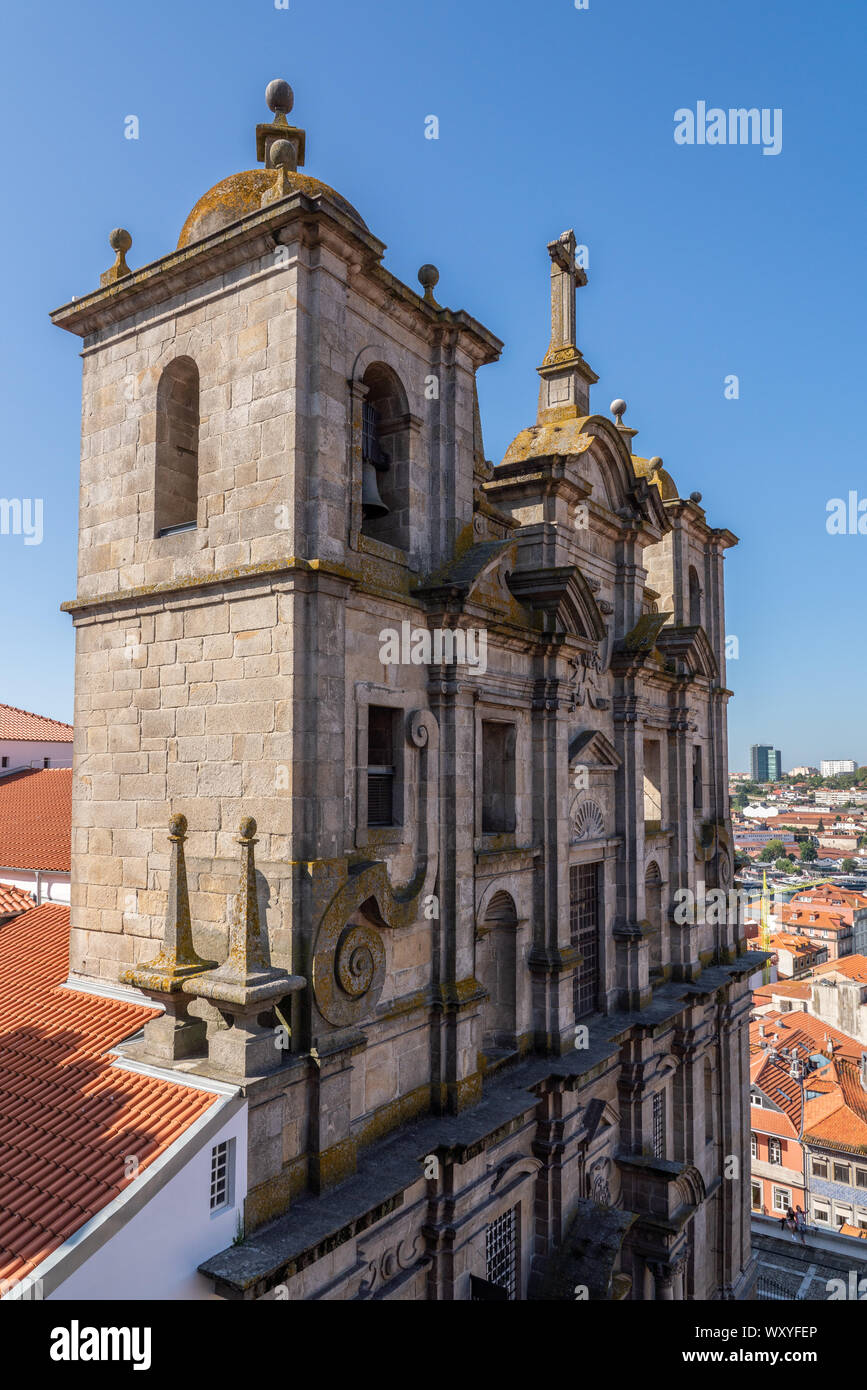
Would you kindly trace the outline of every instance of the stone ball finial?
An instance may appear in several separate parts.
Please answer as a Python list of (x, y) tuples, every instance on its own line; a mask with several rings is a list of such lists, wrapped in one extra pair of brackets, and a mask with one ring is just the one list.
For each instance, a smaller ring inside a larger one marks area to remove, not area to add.
[(255, 837), (257, 829), (257, 823), (255, 819), (251, 817), (244, 817), (239, 825), (239, 836), (245, 840), (250, 840)]
[(690, 501), (694, 502), (697, 505), (701, 503), (702, 499), (702, 493), (699, 491), (693, 491), (690, 495)]
[(294, 107), (294, 93), (289, 83), (281, 78), (270, 81), (265, 92), (266, 102), (270, 110), (276, 113), (287, 115)]
[(273, 167), (278, 168), (283, 167), (293, 172), (296, 167), (296, 155), (295, 148), (291, 141), (284, 139), (278, 139), (271, 145), (269, 155), (270, 161)]
[(625, 413), (627, 409), (626, 401), (620, 398), (617, 398), (610, 403), (610, 411), (615, 418), (618, 425), (622, 424), (622, 417)]
[(124, 228), (114, 228), (109, 235), (109, 242), (111, 249), (117, 253), (124, 255), (129, 251), (132, 245), (132, 238), (130, 233)]
[(432, 264), (425, 264), (418, 270), (417, 277), (420, 283), (427, 293), (432, 291), (439, 281), (440, 276), (437, 267)]
[(188, 824), (187, 818), (182, 814), (178, 813), (171, 816), (169, 823), (169, 831), (171, 836), (179, 838), (186, 836)]
[(649, 461), (649, 466), (652, 472), (658, 471), (663, 465), (663, 459), (659, 456), (654, 456)]

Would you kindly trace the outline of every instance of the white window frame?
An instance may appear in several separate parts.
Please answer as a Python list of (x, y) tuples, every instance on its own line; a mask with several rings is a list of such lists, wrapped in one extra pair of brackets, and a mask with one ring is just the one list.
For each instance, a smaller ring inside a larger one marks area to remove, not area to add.
[[(210, 1216), (216, 1216), (234, 1208), (235, 1169), (235, 1158), (236, 1142), (233, 1136), (212, 1145), (210, 1153), (209, 1202)], [(219, 1151), (224, 1151), (225, 1159), (225, 1171), (222, 1179), (216, 1179), (219, 1163), (222, 1155)], [(216, 1189), (215, 1182), (222, 1182), (224, 1193), (222, 1200), (215, 1204), (214, 1199)]]
[[(818, 1178), (823, 1181), (829, 1180), (829, 1166), (830, 1160), (826, 1157), (815, 1155), (811, 1155), (811, 1175)], [(817, 1164), (824, 1164), (826, 1172), (822, 1172), (818, 1171)]]
[[(782, 1142), (774, 1136), (770, 1136), (768, 1140), (768, 1160), (771, 1165), (778, 1166), (782, 1166)], [(773, 1156), (776, 1152), (777, 1156)]]
[(751, 1154), (752, 1158), (757, 1159), (758, 1157), (758, 1138), (756, 1132), (751, 1132), (750, 1140), (751, 1146)]
[[(774, 1184), (772, 1186), (772, 1211), (783, 1213), (792, 1205), (791, 1190)], [(781, 1205), (777, 1204), (777, 1195), (781, 1193), (785, 1194), (785, 1198)]]
[(825, 1199), (818, 1201), (814, 1198), (812, 1202), (812, 1216), (814, 1223), (831, 1226), (831, 1213), (830, 1202)]

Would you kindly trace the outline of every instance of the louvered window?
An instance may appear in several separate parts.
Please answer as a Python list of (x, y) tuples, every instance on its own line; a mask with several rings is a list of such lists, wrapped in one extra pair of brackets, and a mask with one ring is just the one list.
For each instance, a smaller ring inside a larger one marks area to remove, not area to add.
[(573, 975), (573, 996), (574, 1016), (576, 1020), (598, 1009), (599, 979), (599, 867), (597, 863), (570, 867), (570, 943), (579, 950), (583, 958)]
[(368, 713), (368, 825), (372, 827), (392, 826), (395, 822), (395, 711), (387, 707), (370, 706)]

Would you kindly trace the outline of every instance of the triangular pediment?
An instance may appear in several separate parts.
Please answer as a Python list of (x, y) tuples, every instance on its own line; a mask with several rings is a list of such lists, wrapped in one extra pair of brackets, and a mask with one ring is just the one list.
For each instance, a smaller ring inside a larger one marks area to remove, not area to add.
[(622, 760), (613, 744), (601, 730), (584, 730), (575, 734), (569, 741), (569, 759), (570, 767), (577, 762), (597, 770), (614, 771), (621, 766)]

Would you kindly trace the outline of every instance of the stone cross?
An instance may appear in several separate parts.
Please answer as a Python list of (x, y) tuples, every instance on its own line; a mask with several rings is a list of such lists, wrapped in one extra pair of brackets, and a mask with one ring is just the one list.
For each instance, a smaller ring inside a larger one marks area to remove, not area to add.
[(551, 263), (551, 339), (544, 361), (538, 369), (541, 381), (537, 424), (544, 424), (585, 415), (589, 412), (589, 386), (598, 379), (577, 348), (576, 288), (587, 284), (586, 272), (576, 262), (577, 243), (574, 230), (570, 229), (547, 245)]
[(551, 337), (549, 351), (556, 352), (561, 348), (577, 348), (576, 300), (575, 289), (587, 284), (586, 272), (576, 264), (576, 250), (577, 244), (574, 230), (570, 229), (547, 245), (551, 261)]

